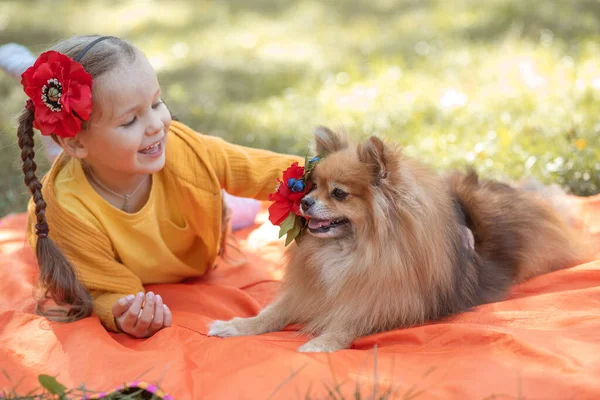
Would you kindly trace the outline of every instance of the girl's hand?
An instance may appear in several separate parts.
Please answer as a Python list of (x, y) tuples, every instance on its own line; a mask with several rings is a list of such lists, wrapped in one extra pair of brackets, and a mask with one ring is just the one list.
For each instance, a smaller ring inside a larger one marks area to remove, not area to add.
[(171, 326), (172, 318), (172, 314), (168, 307), (164, 305), (160, 295), (155, 295), (152, 291), (145, 294), (141, 292), (134, 296), (132, 295), (121, 298), (113, 305), (112, 312), (116, 322), (117, 328), (123, 332), (138, 338), (146, 338), (151, 336), (159, 330), (165, 327)]

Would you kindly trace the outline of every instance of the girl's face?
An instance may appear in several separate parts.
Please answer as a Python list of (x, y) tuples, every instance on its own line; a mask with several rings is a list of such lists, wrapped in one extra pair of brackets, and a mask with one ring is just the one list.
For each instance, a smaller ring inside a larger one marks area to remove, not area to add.
[(161, 170), (165, 163), (165, 143), (171, 120), (170, 112), (161, 100), (161, 92), (156, 74), (145, 56), (138, 52), (135, 60), (131, 63), (125, 63), (94, 81), (94, 108), (87, 128), (80, 133), (80, 141), (86, 150), (84, 159), (95, 171), (107, 178), (114, 177), (119, 180), (141, 174), (150, 174)]

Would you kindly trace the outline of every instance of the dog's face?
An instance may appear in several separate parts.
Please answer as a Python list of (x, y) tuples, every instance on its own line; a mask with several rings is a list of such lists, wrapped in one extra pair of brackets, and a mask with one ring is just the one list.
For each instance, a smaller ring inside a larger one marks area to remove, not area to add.
[(360, 223), (365, 217), (366, 210), (368, 206), (365, 202), (365, 196), (368, 184), (360, 172), (361, 166), (357, 159), (348, 151), (343, 151), (331, 155), (324, 159), (311, 173), (310, 191), (301, 202), (301, 210), (305, 217), (309, 218), (308, 229), (311, 234), (318, 237), (338, 238), (351, 235), (353, 231), (353, 226)]
[(326, 128), (319, 128), (315, 134), (316, 148), (318, 153), (325, 158), (312, 170), (309, 191), (301, 203), (301, 211), (308, 220), (308, 231), (314, 236), (324, 238), (340, 238), (352, 236), (355, 232), (355, 228), (372, 220), (373, 188), (386, 173), (383, 163), (384, 144), (378, 139), (372, 138), (357, 148), (349, 146), (345, 137), (336, 134)]

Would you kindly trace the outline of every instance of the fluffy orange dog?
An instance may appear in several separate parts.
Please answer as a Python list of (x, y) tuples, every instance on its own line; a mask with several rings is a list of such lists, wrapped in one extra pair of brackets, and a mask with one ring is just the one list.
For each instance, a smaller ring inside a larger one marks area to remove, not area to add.
[(330, 352), (346, 348), (359, 336), (420, 324), (464, 311), (481, 304), (502, 299), (513, 284), (546, 272), (574, 265), (583, 259), (577, 240), (557, 213), (534, 195), (495, 181), (480, 181), (474, 173), (440, 176), (422, 164), (403, 155), (400, 148), (372, 137), (357, 146), (350, 145), (345, 136), (338, 135), (325, 128), (319, 128), (315, 134), (316, 150), (324, 158), (311, 173), (312, 189), (302, 201), (302, 213), (309, 219), (308, 230), (297, 246), (292, 246), (288, 252), (289, 262), (278, 299), (254, 317), (213, 322), (208, 335), (225, 337), (260, 334), (280, 330), (290, 323), (304, 324), (304, 330), (317, 336), (298, 349), (307, 352)]

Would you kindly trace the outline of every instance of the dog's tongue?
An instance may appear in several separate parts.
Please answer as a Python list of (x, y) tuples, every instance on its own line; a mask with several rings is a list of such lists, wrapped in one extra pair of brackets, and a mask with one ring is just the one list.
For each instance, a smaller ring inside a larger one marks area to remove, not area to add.
[(311, 229), (317, 229), (324, 226), (328, 226), (330, 225), (332, 221), (330, 220), (324, 220), (314, 219), (310, 219), (308, 223), (308, 227)]

